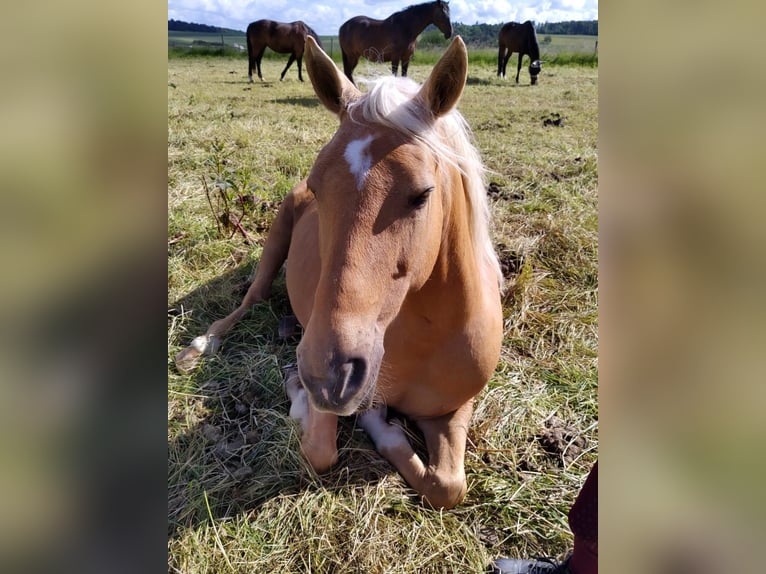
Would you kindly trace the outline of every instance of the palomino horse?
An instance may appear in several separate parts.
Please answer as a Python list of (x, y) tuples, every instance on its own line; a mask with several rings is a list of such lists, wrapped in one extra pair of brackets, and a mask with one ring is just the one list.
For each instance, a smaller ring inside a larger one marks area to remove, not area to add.
[(375, 62), (392, 61), (392, 73), (396, 76), (400, 60), (402, 67), (402, 76), (407, 76), (409, 62), (415, 50), (417, 37), (429, 24), (433, 24), (448, 38), (453, 34), (448, 3), (441, 0), (436, 1), (412, 6), (391, 15), (384, 20), (378, 20), (363, 16), (356, 16), (343, 23), (339, 30), (339, 38), (345, 74), (353, 82), (352, 73), (361, 56)]
[(249, 24), (246, 32), (248, 52), (248, 74), (249, 82), (253, 83), (252, 70), (257, 67), (258, 78), (262, 80), (261, 67), (261, 60), (267, 47), (278, 53), (290, 53), (290, 58), (280, 77), (281, 81), (293, 62), (297, 59), (299, 80), (303, 82), (302, 73), (302, 61), (306, 37), (310, 35), (315, 38), (321, 48), (322, 44), (316, 32), (302, 21), (297, 21), (290, 23), (284, 23), (263, 19)]
[(518, 83), (523, 56), (528, 54), (531, 60), (529, 71), (532, 85), (536, 84), (538, 75), (541, 70), (540, 51), (534, 26), (531, 21), (526, 21), (522, 24), (510, 22), (502, 26), (498, 38), (499, 42), (498, 65), (497, 77), (505, 77), (507, 63), (513, 52), (518, 53), (518, 61), (516, 83)]
[[(255, 278), (241, 306), (226, 318), (215, 323), (175, 358), (180, 370), (192, 368), (200, 355), (215, 352), (222, 336), (253, 304), (268, 297), (270, 285), (287, 257), (287, 287), (293, 311), (305, 329), (297, 351), (297, 369), (286, 377), (286, 389), (291, 402), (290, 414), (301, 422), (301, 450), (317, 472), (328, 470), (337, 460), (337, 417), (358, 413), (358, 421), (371, 437), (378, 451), (396, 467), (412, 488), (431, 506), (449, 508), (461, 502), (466, 490), (464, 455), (474, 397), (484, 388), (500, 356), (502, 317), (499, 287), (502, 277), (488, 231), (488, 208), (480, 156), (470, 142), (466, 123), (455, 109), (467, 78), (467, 53), (462, 38), (456, 37), (423, 85), (391, 76), (377, 80), (366, 93), (360, 93), (310, 37), (306, 44), (307, 69), (318, 99), (341, 120), (338, 131), (320, 152), (307, 179), (299, 183), (284, 200), (267, 239)], [(388, 407), (410, 418), (423, 431), (429, 460), (417, 456), (401, 428), (386, 421)]]

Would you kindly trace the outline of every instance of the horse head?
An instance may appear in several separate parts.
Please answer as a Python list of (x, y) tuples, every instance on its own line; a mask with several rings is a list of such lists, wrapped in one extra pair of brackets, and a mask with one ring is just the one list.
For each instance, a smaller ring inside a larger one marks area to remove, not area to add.
[(339, 128), (329, 143), (320, 151), (308, 177), (308, 187), (315, 197), (318, 214), (320, 272), (310, 317), (297, 350), (299, 376), (316, 410), (346, 416), (371, 403), (374, 397), (384, 351), (385, 330), (396, 320), (409, 294), (423, 287), (434, 270), (445, 230), (445, 214), (450, 204), (449, 189), (461, 181), (457, 169), (446, 168), (435, 149), (426, 143), (438, 137), (434, 131), (437, 120), (452, 110), (462, 94), (467, 74), (467, 53), (462, 39), (456, 37), (422, 86), (403, 78), (382, 78), (364, 95), (341, 72), (310, 36), (306, 39), (306, 67), (316, 94), (325, 107), (340, 118)]
[(450, 18), (450, 11), (448, 2), (441, 0), (436, 0), (435, 5), (434, 16), (433, 20), (438, 29), (443, 33), (445, 38), (451, 38), (453, 31), (453, 29)]
[(538, 60), (533, 60), (528, 69), (530, 74), (531, 84), (534, 85), (537, 83), (537, 78), (541, 70), (542, 66), (542, 61)]

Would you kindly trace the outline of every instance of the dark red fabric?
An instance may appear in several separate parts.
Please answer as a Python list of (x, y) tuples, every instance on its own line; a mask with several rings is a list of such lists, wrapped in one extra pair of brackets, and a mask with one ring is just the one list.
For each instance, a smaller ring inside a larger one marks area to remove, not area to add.
[(597, 545), (598, 533), (598, 494), (597, 461), (590, 472), (568, 516), (570, 528), (574, 535), (574, 550), (569, 562), (568, 566), (572, 574), (598, 574), (598, 549)]

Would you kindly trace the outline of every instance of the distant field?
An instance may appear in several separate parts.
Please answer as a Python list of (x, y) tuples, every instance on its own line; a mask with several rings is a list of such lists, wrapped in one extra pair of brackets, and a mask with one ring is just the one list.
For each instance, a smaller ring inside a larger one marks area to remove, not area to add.
[[(208, 51), (212, 48), (220, 48), (221, 44), (225, 46), (227, 55), (236, 56), (238, 52), (246, 58), (246, 41), (245, 34), (218, 34), (168, 31), (168, 45), (171, 55), (179, 55), (180, 50), (185, 51), (191, 49), (202, 52)], [(553, 58), (562, 54), (583, 54), (592, 55), (596, 50), (597, 37), (578, 35), (547, 35), (540, 34), (538, 38), (543, 60)], [(337, 36), (320, 36), (326, 51), (337, 63), (341, 61), (340, 53)], [(497, 44), (479, 47), (480, 53), (484, 54), (484, 59), (496, 58)], [(282, 57), (267, 49), (264, 58)], [(419, 49), (416, 54), (426, 55), (430, 50)], [(476, 50), (469, 48), (469, 53)], [(516, 61), (514, 56), (512, 61)]]

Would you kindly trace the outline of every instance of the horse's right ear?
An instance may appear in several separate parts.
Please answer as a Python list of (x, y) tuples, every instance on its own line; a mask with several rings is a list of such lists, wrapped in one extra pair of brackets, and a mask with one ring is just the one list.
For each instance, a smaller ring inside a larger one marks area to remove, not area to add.
[(317, 44), (313, 37), (307, 35), (305, 47), (306, 68), (316, 95), (325, 107), (336, 115), (340, 115), (345, 109), (348, 102), (357, 98), (361, 93), (347, 77), (341, 73), (333, 61)]
[(454, 37), (448, 48), (434, 67), (431, 73), (419, 90), (419, 95), (434, 117), (443, 116), (454, 108), (461, 96), (467, 80), (467, 73), (468, 59), (466, 47), (460, 35)]

